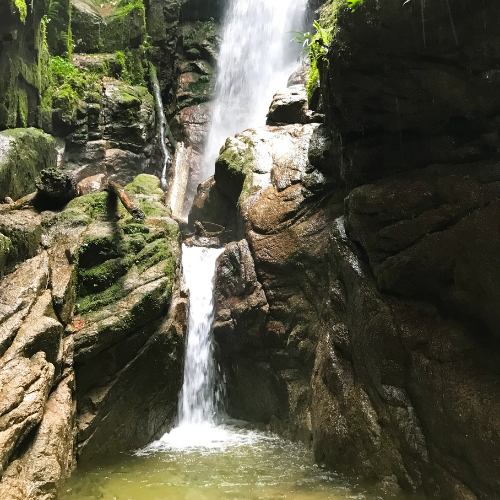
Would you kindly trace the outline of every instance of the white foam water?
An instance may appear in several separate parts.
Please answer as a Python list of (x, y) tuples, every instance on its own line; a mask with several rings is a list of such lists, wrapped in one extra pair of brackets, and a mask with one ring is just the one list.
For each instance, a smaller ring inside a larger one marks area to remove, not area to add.
[(301, 47), (290, 39), (294, 37), (288, 32), (301, 29), (304, 23), (306, 0), (231, 0), (225, 16), (218, 62), (216, 88), (216, 97), (212, 114), (212, 120), (205, 151), (205, 179), (213, 174), (216, 158), (227, 137), (233, 136), (245, 129), (264, 125), (267, 112), (275, 92), (286, 85), (288, 77), (296, 66), (296, 59)]
[(212, 326), (214, 314), (213, 293), (213, 285), (216, 261), (223, 248), (188, 247), (184, 244), (182, 261), (183, 271), (190, 294), (188, 333), (184, 371), (184, 378), (179, 407), (179, 425), (214, 422), (218, 395), (217, 380), (213, 355), (212, 332)]
[(167, 190), (167, 171), (168, 165), (170, 165), (172, 161), (171, 156), (167, 148), (165, 143), (167, 128), (168, 126), (164, 111), (159, 82), (155, 71), (151, 71), (151, 78), (155, 100), (156, 102), (159, 132), (159, 136), (160, 146), (162, 150), (163, 158), (163, 163), (161, 177), (161, 186), (163, 190)]

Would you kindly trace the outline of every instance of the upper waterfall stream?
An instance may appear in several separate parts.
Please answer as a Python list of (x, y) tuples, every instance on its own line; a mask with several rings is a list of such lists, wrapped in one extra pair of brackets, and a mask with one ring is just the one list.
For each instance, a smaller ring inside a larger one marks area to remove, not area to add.
[(298, 44), (289, 42), (293, 35), (287, 32), (300, 29), (303, 25), (306, 0), (234, 0), (229, 4), (224, 23), (217, 72), (216, 93), (210, 129), (205, 151), (205, 174), (207, 178), (214, 173), (215, 160), (227, 137), (231, 137), (245, 129), (264, 125), (266, 115), (275, 92), (281, 87), (286, 86), (288, 78), (296, 66)]

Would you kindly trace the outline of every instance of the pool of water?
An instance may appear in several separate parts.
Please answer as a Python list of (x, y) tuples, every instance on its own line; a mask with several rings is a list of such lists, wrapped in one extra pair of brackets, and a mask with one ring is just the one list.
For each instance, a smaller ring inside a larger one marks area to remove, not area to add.
[(108, 463), (85, 468), (79, 468), (68, 482), (64, 500), (238, 500), (297, 500), (378, 499), (383, 497), (372, 494), (353, 484), (349, 485), (337, 475), (315, 464), (309, 450), (299, 444), (289, 442), (271, 434), (251, 429), (241, 423), (218, 426), (208, 424), (182, 425), (146, 448), (130, 455), (124, 455)]

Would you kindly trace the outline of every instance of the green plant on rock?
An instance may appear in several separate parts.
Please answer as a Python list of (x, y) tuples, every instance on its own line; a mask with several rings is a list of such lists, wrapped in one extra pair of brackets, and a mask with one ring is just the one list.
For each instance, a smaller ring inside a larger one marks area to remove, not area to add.
[[(297, 35), (294, 40), (302, 44), (304, 52), (306, 51), (310, 66), (308, 73), (308, 79), (307, 90), (308, 98), (310, 99), (319, 81), (319, 73), (318, 62), (328, 54), (328, 47), (331, 41), (333, 28), (322, 27), (318, 21), (314, 21), (313, 25), (317, 33), (312, 34), (309, 32), (291, 32)], [(353, 0), (357, 2), (364, 0)]]
[(356, 7), (362, 5), (364, 1), (365, 0), (348, 0), (348, 4), (351, 9), (352, 10), (354, 11)]
[(50, 63), (53, 79), (53, 105), (54, 109), (60, 109), (62, 119), (66, 121), (70, 121), (76, 118), (77, 109), (80, 99), (85, 98), (86, 94), (93, 95), (99, 91), (97, 77), (92, 73), (85, 73), (76, 68), (71, 62), (61, 57), (57, 56), (51, 58)]
[(27, 7), (26, 0), (14, 0), (14, 3), (17, 8), (19, 12), (21, 21), (25, 23), (27, 15)]

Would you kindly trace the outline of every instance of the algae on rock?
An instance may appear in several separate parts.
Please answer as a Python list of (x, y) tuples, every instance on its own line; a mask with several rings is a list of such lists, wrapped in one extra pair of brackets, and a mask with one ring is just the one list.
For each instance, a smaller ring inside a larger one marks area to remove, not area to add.
[(55, 167), (56, 163), (56, 144), (53, 138), (39, 130), (32, 129), (13, 129), (0, 132), (0, 149), (1, 153), (0, 160), (0, 196), (2, 200), (7, 196), (16, 200), (36, 190), (35, 181), (40, 172), (44, 169)]

